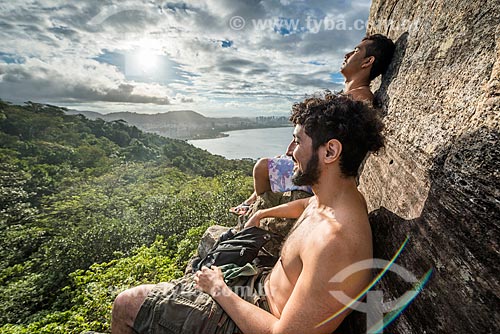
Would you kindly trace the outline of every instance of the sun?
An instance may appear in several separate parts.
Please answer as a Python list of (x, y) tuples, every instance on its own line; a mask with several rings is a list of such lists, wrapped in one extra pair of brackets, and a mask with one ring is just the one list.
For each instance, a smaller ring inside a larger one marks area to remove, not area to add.
[(149, 75), (154, 73), (158, 66), (158, 55), (155, 54), (153, 50), (149, 49), (140, 49), (135, 53), (133, 62), (134, 61), (135, 65), (140, 72), (144, 75)]
[(141, 40), (134, 44), (129, 52), (127, 52), (126, 59), (126, 74), (130, 76), (142, 78), (149, 78), (157, 76), (160, 71), (161, 63), (161, 57), (155, 42), (147, 40)]

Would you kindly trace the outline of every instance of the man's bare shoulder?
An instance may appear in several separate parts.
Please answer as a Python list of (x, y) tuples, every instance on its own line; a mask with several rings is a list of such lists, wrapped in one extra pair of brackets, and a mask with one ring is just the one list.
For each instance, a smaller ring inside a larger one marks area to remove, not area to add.
[(314, 257), (323, 256), (328, 257), (335, 256), (335, 258), (344, 259), (348, 262), (352, 262), (373, 256), (372, 255), (372, 239), (371, 230), (366, 213), (362, 210), (353, 210), (349, 213), (340, 211), (334, 212), (331, 208), (325, 207), (319, 207), (311, 214), (310, 218), (314, 223), (314, 230), (312, 230), (306, 241), (311, 247), (304, 247), (314, 253)]
[(351, 95), (352, 99), (358, 101), (362, 101), (370, 103), (372, 103), (374, 96), (370, 89), (368, 88), (364, 89), (360, 89), (349, 93)]

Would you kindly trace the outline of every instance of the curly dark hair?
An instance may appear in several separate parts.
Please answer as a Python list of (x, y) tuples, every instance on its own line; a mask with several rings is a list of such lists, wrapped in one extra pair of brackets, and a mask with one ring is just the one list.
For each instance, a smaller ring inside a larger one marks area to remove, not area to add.
[(381, 74), (385, 73), (389, 66), (391, 62), (395, 49), (395, 45), (392, 40), (383, 35), (379, 34), (373, 34), (363, 38), (362, 41), (370, 41), (366, 47), (366, 57), (373, 56), (376, 58), (372, 66), (370, 73), (369, 79), (372, 80)]
[(342, 151), (340, 157), (340, 170), (346, 176), (356, 176), (360, 165), (368, 152), (377, 152), (384, 146), (383, 125), (375, 110), (363, 102), (355, 101), (344, 95), (328, 93), (323, 97), (312, 97), (293, 105), (290, 120), (295, 125), (299, 124), (304, 127), (305, 133), (311, 138), (314, 151), (332, 139), (337, 139), (342, 145)]

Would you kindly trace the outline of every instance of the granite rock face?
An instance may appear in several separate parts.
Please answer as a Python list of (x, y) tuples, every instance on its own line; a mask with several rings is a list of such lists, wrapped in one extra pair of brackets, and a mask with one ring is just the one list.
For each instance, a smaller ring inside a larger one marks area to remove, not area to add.
[[(360, 181), (360, 188), (367, 198), (375, 243), (375, 257), (387, 260), (393, 256), (408, 235), (409, 242), (396, 262), (420, 278), (432, 267), (432, 277), (419, 296), (385, 331), (391, 333), (496, 333), (500, 331), (499, 297), (500, 293), (499, 272), (500, 176), (500, 7), (498, 1), (434, 0), (373, 0), (369, 20), (368, 34), (383, 33), (396, 41), (397, 51), (388, 73), (371, 88), (378, 89), (376, 96), (383, 108), (387, 134), (386, 152), (367, 160)], [(391, 272), (374, 289), (384, 291), (384, 301), (397, 299), (412, 286)], [(359, 321), (350, 328), (355, 333), (362, 332)]]

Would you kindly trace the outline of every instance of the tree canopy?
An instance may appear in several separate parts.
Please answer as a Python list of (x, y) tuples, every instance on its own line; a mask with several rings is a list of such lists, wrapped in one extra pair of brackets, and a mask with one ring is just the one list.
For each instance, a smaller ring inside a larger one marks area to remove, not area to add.
[(143, 132), (121, 121), (90, 120), (80, 115), (67, 115), (64, 108), (30, 102), (20, 107), (0, 101), (0, 332), (5, 333), (80, 333), (83, 329), (108, 330), (111, 304), (116, 294), (127, 287), (147, 282), (157, 282), (178, 276), (194, 251), (205, 228), (212, 224), (234, 224), (236, 219), (228, 214), (227, 208), (243, 200), (252, 188), (251, 173), (253, 162), (245, 160), (227, 160), (183, 142)]

